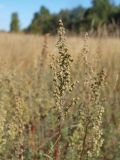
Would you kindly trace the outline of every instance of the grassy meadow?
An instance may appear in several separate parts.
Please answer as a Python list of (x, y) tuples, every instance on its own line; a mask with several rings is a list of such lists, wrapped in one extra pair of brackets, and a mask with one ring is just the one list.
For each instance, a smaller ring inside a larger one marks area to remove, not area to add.
[(66, 36), (66, 40), (64, 40), (64, 29), (62, 24), (59, 29), (59, 35), (54, 37), (49, 34), (45, 36), (9, 33), (0, 33), (0, 116), (0, 160), (120, 160), (120, 39), (113, 37), (90, 37), (87, 35), (82, 37), (78, 36)]

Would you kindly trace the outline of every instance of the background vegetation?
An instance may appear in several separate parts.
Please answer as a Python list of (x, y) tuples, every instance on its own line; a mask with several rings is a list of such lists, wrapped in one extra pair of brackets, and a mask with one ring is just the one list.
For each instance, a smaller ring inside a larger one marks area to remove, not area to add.
[[(88, 31), (92, 34), (94, 33), (95, 35), (98, 34), (102, 35), (103, 33), (102, 31), (104, 30), (108, 32), (112, 35), (116, 33), (117, 34), (119, 34), (120, 22), (120, 6), (116, 6), (111, 0), (92, 0), (92, 4), (91, 7), (87, 8), (85, 8), (81, 6), (79, 6), (75, 8), (70, 10), (66, 9), (61, 10), (59, 13), (50, 13), (49, 9), (48, 9), (44, 6), (41, 7), (40, 10), (35, 13), (34, 13), (32, 21), (30, 25), (24, 29), (24, 32), (31, 33), (43, 34), (48, 33), (56, 34), (57, 23), (60, 18), (63, 20), (65, 27), (71, 34), (74, 33), (78, 33), (76, 34), (83, 32)], [(19, 26), (18, 24), (18, 29), (16, 30), (19, 30)], [(14, 14), (16, 15), (18, 13), (14, 13), (13, 16)], [(12, 23), (17, 23), (13, 21)]]

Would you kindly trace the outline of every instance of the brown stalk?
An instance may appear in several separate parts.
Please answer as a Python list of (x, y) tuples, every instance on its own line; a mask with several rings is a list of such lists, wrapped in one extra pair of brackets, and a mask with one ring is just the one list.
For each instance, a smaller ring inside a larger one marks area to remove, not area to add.
[(85, 151), (85, 146), (86, 148), (85, 144), (86, 146), (86, 141), (88, 130), (89, 122), (90, 124), (89, 119), (88, 121), (85, 128), (85, 134), (83, 140), (82, 150), (80, 156), (80, 160), (84, 160), (83, 158)]

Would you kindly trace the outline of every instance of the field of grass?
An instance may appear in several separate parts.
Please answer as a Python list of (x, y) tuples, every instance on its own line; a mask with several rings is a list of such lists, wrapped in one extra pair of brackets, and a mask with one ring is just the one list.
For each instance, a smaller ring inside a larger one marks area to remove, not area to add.
[(53, 37), (49, 35), (44, 36), (40, 36), (9, 33), (0, 33), (0, 116), (0, 160), (120, 160), (120, 39), (107, 37), (101, 38), (91, 38), (87, 35), (82, 37), (72, 36), (67, 36), (64, 42), (64, 33), (61, 25), (59, 36)]
[[(5, 60), (5, 59), (9, 61), (8, 65), (15, 65), (16, 68), (18, 65), (18, 68), (25, 67), (25, 68), (30, 65), (33, 64), (34, 58), (36, 55), (41, 53), (43, 47), (44, 41), (44, 36), (26, 35), (22, 34), (6, 33), (0, 33), (0, 54), (1, 58)], [(95, 53), (97, 50), (102, 56), (103, 57), (99, 56), (106, 61), (108, 64), (112, 59), (116, 64), (116, 60), (119, 64), (119, 58), (118, 58), (120, 55), (119, 50), (120, 52), (119, 38), (108, 38), (110, 37), (102, 38), (91, 38), (89, 37), (88, 41), (89, 49), (91, 53)], [(72, 58), (76, 58), (79, 54), (83, 46), (84, 40), (84, 36), (83, 38), (74, 36), (67, 38), (67, 42), (68, 48), (72, 57)], [(47, 41), (48, 50), (49, 54), (52, 54), (56, 52), (56, 45), (57, 37), (48, 36)]]

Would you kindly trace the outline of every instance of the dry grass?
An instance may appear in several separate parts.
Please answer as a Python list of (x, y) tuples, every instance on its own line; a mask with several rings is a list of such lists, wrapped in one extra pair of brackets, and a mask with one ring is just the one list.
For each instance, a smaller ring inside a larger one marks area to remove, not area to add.
[[(53, 86), (52, 75), (49, 65), (51, 62), (51, 55), (55, 55), (57, 52), (56, 45), (57, 37), (47, 36), (47, 51), (48, 55), (42, 55), (45, 37), (41, 36), (18, 34), (4, 33), (0, 33), (0, 71), (1, 69), (0, 78), (0, 98), (2, 119), (7, 119), (4, 126), (0, 126), (0, 142), (4, 144), (1, 140), (4, 136), (2, 138), (3, 128), (6, 136), (7, 145), (5, 150), (1, 154), (0, 150), (0, 158), (5, 157), (0, 160), (12, 159), (13, 155), (14, 160), (22, 160), (23, 155), (29, 158), (25, 160), (48, 160), (55, 156), (53, 149), (56, 143), (55, 139), (57, 132), (54, 114), (52, 114), (51, 107), (54, 107), (54, 98), (51, 91)], [(102, 148), (101, 159), (99, 160), (119, 160), (120, 154), (120, 138), (119, 134), (120, 130), (120, 95), (120, 62), (119, 64), (120, 56), (120, 43), (118, 38), (111, 38), (108, 37), (104, 38), (88, 38), (88, 47), (89, 49), (87, 57), (88, 61), (94, 65), (92, 69), (98, 71), (104, 68), (107, 72), (106, 82), (105, 87), (100, 96), (99, 99), (104, 106), (105, 110), (103, 125), (103, 130), (104, 144)], [(84, 42), (84, 38), (80, 37), (69, 36), (67, 39), (67, 45), (71, 56), (74, 60), (72, 68), (72, 79), (81, 81), (77, 86), (77, 87), (70, 96), (64, 95), (65, 105), (69, 105), (70, 100), (77, 95), (79, 96), (81, 101), (77, 107), (85, 100), (84, 93), (84, 85), (83, 81), (84, 77), (83, 50)], [(72, 112), (77, 114), (77, 108), (74, 108), (71, 113), (67, 113), (69, 118), (65, 122), (65, 129), (63, 132), (62, 142), (66, 141), (67, 128), (74, 120), (71, 120)], [(94, 96), (94, 83), (99, 79), (88, 73), (90, 77), (90, 85), (88, 86), (91, 90), (87, 90), (85, 94), (91, 93), (91, 97)], [(79, 148), (75, 149), (75, 154), (68, 150), (69, 155), (65, 154), (66, 160), (73, 156), (71, 160), (79, 160), (74, 156), (77, 156), (77, 149), (79, 154)], [(94, 110), (91, 106), (92, 106), (99, 102), (94, 101), (90, 102), (86, 99), (86, 106), (89, 105)], [(72, 139), (74, 142), (74, 130), (70, 131)], [(78, 134), (80, 137), (79, 130), (76, 130), (75, 134)], [(21, 147), (24, 142), (26, 148)], [(40, 152), (39, 158), (35, 156)], [(12, 156), (13, 150), (17, 150)], [(22, 151), (26, 149), (25, 155)], [(85, 152), (81, 154), (86, 157)], [(88, 160), (90, 159), (84, 158), (81, 160)], [(90, 130), (94, 134), (95, 130)], [(25, 141), (22, 139), (24, 134)], [(75, 123), (78, 120), (76, 116)], [(20, 122), (22, 126), (17, 125)], [(25, 125), (25, 134), (23, 131)], [(27, 155), (29, 152), (31, 158)], [(63, 145), (67, 152), (66, 146)], [(4, 124), (1, 120), (0, 124)], [(78, 143), (73, 147), (77, 147)], [(35, 65), (36, 59), (37, 57), (37, 62)], [(16, 134), (16, 127), (18, 131)], [(31, 149), (29, 151), (25, 148)], [(97, 64), (94, 64), (96, 60)], [(47, 63), (44, 66), (43, 63)], [(14, 139), (11, 139), (12, 135)], [(49, 140), (51, 144), (48, 144)]]
[[(7, 60), (9, 61), (8, 65), (16, 65), (13, 67), (20, 67), (22, 66), (27, 67), (33, 63), (33, 59), (36, 54), (41, 53), (44, 41), (44, 37), (40, 36), (31, 35), (17, 34), (4, 33), (0, 33), (0, 53), (1, 59)], [(107, 62), (104, 63), (108, 63), (109, 61), (114, 59), (115, 61), (115, 63), (119, 63), (120, 49), (119, 39), (117, 38), (109, 38), (109, 37), (104, 39), (94, 38), (90, 38), (88, 41), (90, 51), (92, 54), (96, 53), (96, 51), (100, 49), (100, 53), (103, 60)], [(78, 56), (80, 52), (82, 47), (83, 47), (83, 38), (79, 37), (69, 37), (67, 40), (68, 47), (73, 58), (77, 58), (77, 54)], [(49, 36), (48, 41), (48, 49), (50, 54), (52, 54), (56, 52), (56, 46), (55, 48), (56, 42), (56, 37), (53, 37)]]

